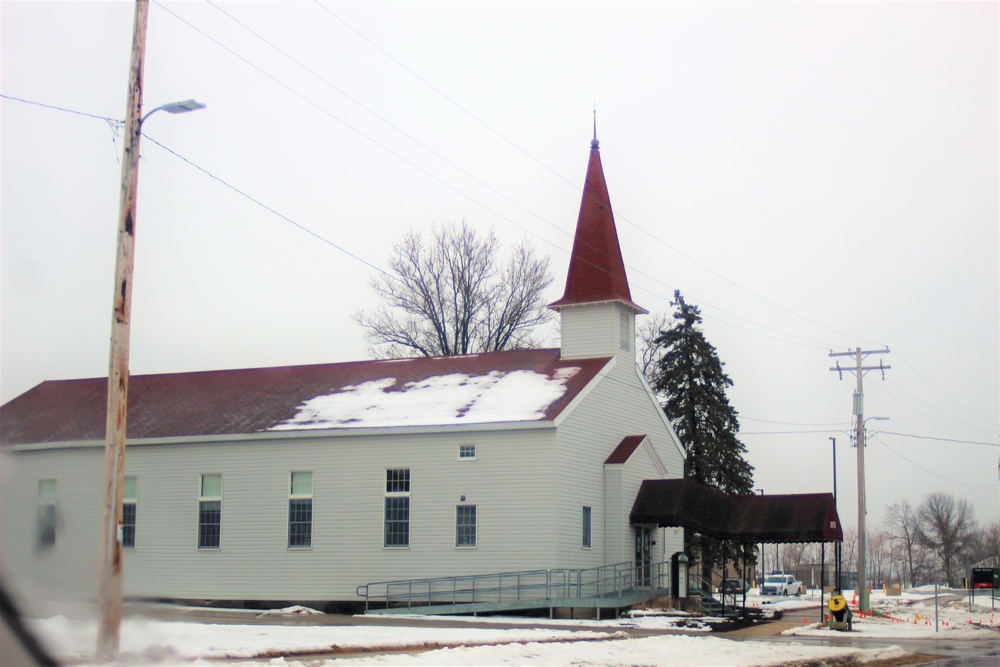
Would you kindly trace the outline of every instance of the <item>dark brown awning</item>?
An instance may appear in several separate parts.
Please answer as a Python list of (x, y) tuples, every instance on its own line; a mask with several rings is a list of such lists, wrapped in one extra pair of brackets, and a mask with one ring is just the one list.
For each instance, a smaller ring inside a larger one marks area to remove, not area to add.
[(630, 523), (685, 528), (714, 538), (756, 543), (800, 542), (840, 542), (844, 537), (832, 493), (782, 495), (730, 495), (691, 480), (643, 480), (630, 515)]

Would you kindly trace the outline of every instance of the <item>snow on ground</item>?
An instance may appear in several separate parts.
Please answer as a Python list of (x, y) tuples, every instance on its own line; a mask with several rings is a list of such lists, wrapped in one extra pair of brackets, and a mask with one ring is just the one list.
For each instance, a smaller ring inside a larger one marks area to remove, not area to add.
[[(131, 617), (123, 621), (120, 664), (129, 667), (154, 662), (165, 667), (217, 664), (220, 658), (240, 667), (349, 667), (353, 665), (529, 665), (647, 666), (767, 665), (796, 660), (819, 660), (852, 656), (860, 662), (905, 655), (900, 648), (874, 649), (823, 646), (810, 641), (810, 637), (829, 638), (834, 632), (819, 623), (819, 594), (797, 598), (764, 598), (750, 593), (746, 602), (767, 612), (780, 611), (785, 618), (809, 623), (782, 633), (804, 637), (803, 641), (781, 642), (738, 641), (703, 634), (721, 620), (673, 611), (637, 610), (619, 619), (598, 621), (591, 619), (557, 620), (511, 617), (462, 618), (470, 627), (452, 628), (412, 627), (361, 625), (300, 625), (284, 623), (247, 625), (180, 622)], [(916, 590), (894, 598), (875, 591), (871, 603), (878, 616), (854, 619), (852, 636), (890, 638), (976, 638), (1000, 635), (1000, 619), (988, 603), (969, 607), (968, 602), (947, 594), (939, 600), (937, 633), (934, 626), (934, 592)], [(59, 658), (75, 664), (97, 663), (93, 655), (97, 632), (96, 621), (56, 617), (30, 622)], [(261, 613), (258, 619), (319, 613), (302, 606)], [(625, 631), (635, 628), (670, 631), (674, 634), (630, 639)], [(475, 622), (515, 626), (511, 629), (476, 627)], [(349, 655), (335, 659), (321, 657), (332, 653)], [(535, 626), (541, 622), (559, 629), (540, 629)]]
[[(944, 637), (951, 638), (989, 636), (990, 632), (1000, 640), (1000, 609), (994, 610), (988, 597), (982, 596), (978, 603), (970, 607), (968, 599), (957, 599), (952, 595), (943, 595), (939, 598), (936, 627), (935, 617), (934, 591), (931, 586), (930, 591), (921, 589), (905, 592), (898, 596), (888, 596), (880, 591), (874, 591), (871, 595), (872, 616), (860, 617), (853, 596), (847, 599), (853, 611), (852, 632), (862, 636), (893, 638)], [(830, 630), (818, 624), (786, 630), (783, 634), (801, 636), (829, 636)]]

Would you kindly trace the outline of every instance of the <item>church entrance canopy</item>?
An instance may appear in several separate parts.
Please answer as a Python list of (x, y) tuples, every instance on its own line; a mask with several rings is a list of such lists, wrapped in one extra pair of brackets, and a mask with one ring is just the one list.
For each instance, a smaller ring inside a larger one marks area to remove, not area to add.
[(754, 543), (841, 542), (844, 536), (832, 493), (781, 495), (739, 495), (727, 494), (692, 480), (643, 480), (630, 514), (630, 522), (635, 525), (657, 525), (663, 527), (680, 527), (718, 539)]

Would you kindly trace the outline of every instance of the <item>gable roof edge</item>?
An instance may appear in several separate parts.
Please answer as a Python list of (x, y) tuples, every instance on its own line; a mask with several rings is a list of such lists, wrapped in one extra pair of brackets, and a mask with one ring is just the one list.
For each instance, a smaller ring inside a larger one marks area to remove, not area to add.
[(680, 456), (683, 462), (687, 458), (686, 453), (681, 444), (680, 440), (675, 431), (670, 423), (662, 406), (659, 402), (643, 374), (637, 364), (634, 364), (634, 371), (652, 404), (656, 407), (657, 414), (669, 433)]
[(594, 376), (552, 420), (553, 425), (558, 427), (577, 407), (589, 394), (610, 372), (616, 364), (617, 357), (608, 357), (606, 363)]

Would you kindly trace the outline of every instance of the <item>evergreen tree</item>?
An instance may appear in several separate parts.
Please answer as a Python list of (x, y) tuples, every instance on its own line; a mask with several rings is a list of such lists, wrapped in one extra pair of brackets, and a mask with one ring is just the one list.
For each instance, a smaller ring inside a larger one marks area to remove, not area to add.
[[(736, 411), (729, 403), (725, 390), (734, 384), (725, 371), (714, 346), (709, 343), (699, 328), (702, 320), (698, 307), (686, 303), (678, 290), (671, 305), (675, 308), (673, 325), (656, 338), (658, 365), (654, 372), (653, 388), (665, 400), (663, 407), (686, 453), (684, 477), (734, 495), (753, 493), (753, 468), (745, 459), (746, 448), (737, 437), (739, 426)], [(707, 571), (712, 571), (726, 553), (726, 560), (738, 558), (755, 562), (755, 546), (751, 544), (731, 544), (726, 547), (717, 540), (704, 536), (694, 536), (685, 531), (685, 551), (695, 554)]]
[(729, 403), (725, 390), (734, 384), (727, 374), (714, 346), (709, 343), (699, 328), (702, 320), (699, 308), (685, 302), (679, 291), (675, 291), (672, 306), (676, 309), (673, 315), (674, 322), (670, 329), (662, 332), (655, 342), (664, 349), (655, 378), (654, 389), (665, 398), (664, 409), (686, 452), (684, 476), (727, 493), (748, 494), (753, 492), (753, 468), (745, 459), (746, 448), (737, 437), (739, 428), (738, 413)]

